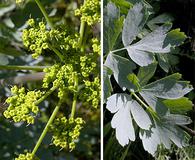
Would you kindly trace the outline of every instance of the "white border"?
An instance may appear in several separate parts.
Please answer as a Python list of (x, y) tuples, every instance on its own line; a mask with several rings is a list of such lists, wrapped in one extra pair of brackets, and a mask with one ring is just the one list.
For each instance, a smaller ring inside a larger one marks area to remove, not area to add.
[(101, 68), (100, 66), (101, 70), (101, 77), (100, 75), (101, 79), (101, 104), (100, 102), (101, 109), (100, 107), (101, 113), (101, 127), (100, 125), (101, 131), (101, 136), (100, 147), (101, 145), (100, 159), (103, 160), (103, 0), (101, 0), (101, 31), (100, 29), (101, 35), (101, 53), (100, 58), (101, 56), (100, 64), (101, 62)]

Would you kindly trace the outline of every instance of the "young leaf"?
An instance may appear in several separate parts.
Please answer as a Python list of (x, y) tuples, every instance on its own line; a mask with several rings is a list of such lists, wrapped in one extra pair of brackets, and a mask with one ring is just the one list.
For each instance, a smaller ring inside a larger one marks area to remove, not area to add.
[(146, 84), (147, 84), (147, 83), (153, 76), (156, 70), (157, 64), (157, 62), (155, 62), (149, 65), (144, 67), (140, 67), (139, 70), (138, 74), (137, 76), (140, 82), (140, 86), (141, 84), (142, 86)]
[(136, 87), (127, 79), (127, 76), (132, 73), (132, 71), (136, 68), (135, 64), (130, 61), (127, 59), (117, 55), (110, 53), (107, 57), (106, 61), (105, 62), (105, 66), (109, 67), (112, 71), (114, 75), (114, 77), (119, 85), (120, 85), (120, 87), (124, 89), (125, 88), (131, 89)]
[(143, 91), (148, 94), (151, 94), (157, 97), (167, 99), (177, 99), (182, 97), (186, 94), (190, 92), (193, 88), (189, 83), (188, 81), (179, 81), (179, 80), (181, 77), (181, 75), (177, 73), (171, 75), (156, 81), (147, 85), (142, 88), (142, 92)]
[(111, 2), (110, 1), (104, 9), (104, 23), (103, 21), (104, 29), (103, 39), (104, 41), (103, 50), (105, 54), (109, 53), (113, 48), (118, 37), (122, 30), (123, 22), (123, 17), (120, 17), (120, 13), (118, 8), (116, 7), (114, 3)]
[(141, 3), (136, 3), (133, 8), (129, 10), (127, 17), (125, 19), (122, 34), (122, 39), (124, 46), (128, 46), (134, 39), (141, 30), (143, 27), (145, 23), (146, 17), (145, 10), (143, 8), (143, 4)]
[(191, 110), (192, 110), (193, 105), (192, 101), (191, 101), (187, 98), (185, 97), (183, 97), (178, 99), (172, 100), (164, 100), (163, 103), (169, 108), (171, 113), (178, 113), (183, 114)]
[(175, 29), (171, 31), (167, 34), (167, 35), (164, 42), (164, 46), (166, 46), (170, 44), (172, 46), (178, 46), (182, 44), (183, 42), (187, 37), (184, 32), (180, 32), (180, 29)]
[(127, 77), (129, 81), (137, 87), (137, 89), (140, 89), (139, 79), (137, 77), (133, 72), (131, 75), (130, 73)]
[(112, 75), (112, 69), (111, 71), (108, 67), (104, 66), (103, 67), (103, 82), (104, 80), (103, 88), (103, 92), (104, 102), (105, 104), (107, 99), (110, 95), (111, 97), (112, 87), (110, 80), (110, 76)]

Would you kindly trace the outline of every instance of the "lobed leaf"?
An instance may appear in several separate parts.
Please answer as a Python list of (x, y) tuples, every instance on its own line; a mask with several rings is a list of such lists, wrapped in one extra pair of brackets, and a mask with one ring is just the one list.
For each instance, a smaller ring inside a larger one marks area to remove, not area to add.
[(186, 97), (182, 97), (182, 98), (171, 100), (173, 99), (169, 100), (164, 100), (163, 103), (169, 108), (171, 113), (178, 113), (182, 114), (187, 112), (191, 110), (192, 110), (193, 105), (192, 101), (191, 101), (187, 98)]
[(131, 112), (132, 115), (135, 121), (140, 128), (147, 130), (149, 130), (149, 129), (152, 124), (151, 120), (148, 114), (137, 102), (133, 100), (133, 101), (130, 108)]
[(170, 14), (164, 13), (160, 15), (159, 15), (156, 17), (155, 17), (152, 19), (148, 21), (147, 25), (151, 30), (155, 30), (158, 26), (158, 25), (168, 23), (169, 21), (169, 23), (173, 21), (173, 18)]
[(107, 58), (104, 65), (111, 69), (113, 73), (115, 79), (120, 86), (120, 87), (124, 89), (126, 88), (130, 89), (135, 88), (135, 87), (127, 78), (128, 75), (132, 73), (132, 71), (136, 68), (135, 64), (130, 61), (127, 59), (117, 55), (110, 53), (107, 57)]
[(186, 125), (192, 123), (192, 119), (191, 121), (190, 117), (184, 115), (174, 114), (167, 114), (167, 115), (163, 117), (163, 120), (167, 121), (165, 122), (167, 123), (181, 125)]
[(106, 107), (111, 113), (115, 113), (115, 114), (112, 119), (111, 124), (112, 128), (115, 128), (116, 130), (116, 137), (119, 143), (123, 146), (127, 145), (129, 142), (129, 140), (134, 141), (135, 139), (135, 134), (134, 127), (132, 123), (132, 119), (130, 113), (130, 107), (132, 103), (132, 100), (130, 96), (126, 94), (115, 94), (108, 98), (107, 106)]
[(125, 19), (122, 32), (122, 39), (124, 46), (128, 46), (134, 39), (141, 30), (143, 27), (147, 18), (146, 17), (145, 11), (142, 3), (138, 3), (134, 5), (132, 9), (130, 9), (128, 13), (126, 18)]
[(103, 21), (104, 29), (103, 39), (104, 41), (103, 50), (106, 54), (113, 49), (113, 48), (118, 37), (122, 30), (123, 22), (123, 17), (120, 17), (120, 12), (118, 8), (116, 7), (114, 3), (111, 2), (110, 1), (104, 9), (104, 23)]
[(156, 81), (147, 85), (142, 88), (142, 92), (143, 91), (147, 94), (155, 95), (157, 97), (165, 99), (177, 99), (182, 97), (186, 94), (190, 92), (193, 88), (189, 83), (188, 81), (179, 81), (179, 80), (181, 77), (181, 75), (177, 73), (171, 75)]

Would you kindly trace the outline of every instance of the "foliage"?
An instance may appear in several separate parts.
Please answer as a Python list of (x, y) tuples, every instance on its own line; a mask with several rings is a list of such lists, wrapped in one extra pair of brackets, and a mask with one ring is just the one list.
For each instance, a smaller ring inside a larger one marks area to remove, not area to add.
[[(192, 106), (192, 102), (184, 96), (190, 92), (193, 88), (188, 81), (181, 80), (182, 75), (178, 73), (169, 73), (171, 65), (169, 58), (172, 52), (176, 50), (176, 47), (182, 44), (186, 38), (186, 35), (178, 29), (171, 30), (172, 25), (171, 23), (172, 19), (165, 14), (156, 17), (152, 17), (152, 8), (148, 3), (140, 1), (133, 1), (128, 12), (126, 13), (119, 10), (123, 4), (112, 2), (107, 3), (104, 10), (104, 41), (105, 45), (103, 51), (106, 58), (104, 64), (104, 100), (107, 110), (114, 114), (111, 120), (111, 127), (115, 129), (115, 135), (117, 140), (122, 147), (128, 145), (121, 159), (125, 158), (128, 152), (129, 145), (135, 140), (140, 139), (145, 150), (154, 156), (158, 153), (158, 146), (162, 145), (169, 150), (173, 144), (181, 148), (189, 145), (189, 135), (181, 126), (187, 125), (192, 122), (189, 116), (183, 115), (186, 109), (188, 112)], [(156, 73), (159, 72), (158, 64), (168, 75), (164, 77), (158, 76), (156, 81)], [(106, 145), (105, 150), (111, 149), (109, 145)], [(110, 142), (112, 138), (111, 135), (108, 141)], [(180, 107), (175, 110), (176, 106)], [(111, 30), (109, 26), (113, 26)], [(182, 101), (183, 105), (179, 105)]]
[[(18, 6), (11, 2), (3, 3), (1, 10), (5, 9), (4, 16), (10, 20), (9, 26), (13, 24), (12, 30), (7, 26), (8, 22), (0, 24), (8, 30), (6, 35), (2, 29), (0, 36), (2, 40), (6, 40), (2, 47), (0, 47), (4, 54), (2, 57), (8, 61), (5, 63), (1, 62), (1, 69), (21, 70), (32, 75), (31, 79), (34, 79), (33, 74), (43, 75), (38, 78), (38, 82), (34, 83), (30, 82), (26, 84), (22, 81), (19, 86), (14, 85), (11, 89), (11, 94), (8, 87), (8, 92), (6, 96), (10, 96), (5, 101), (9, 106), (4, 110), (3, 114), (5, 118), (12, 119), (17, 125), (32, 124), (37, 128), (38, 122), (46, 125), (43, 130), (43, 125), (35, 137), (35, 130), (31, 132), (34, 139), (32, 144), (26, 148), (20, 148), (20, 153), (23, 149), (25, 154), (19, 154), (16, 152), (13, 154), (18, 154), (18, 158), (10, 152), (7, 158), (11, 160), (14, 156), (17, 159), (49, 159), (53, 156), (53, 159), (59, 159), (65, 156), (83, 158), (77, 152), (84, 153), (83, 148), (86, 148), (84, 157), (90, 159), (91, 152), (95, 152), (92, 146), (98, 143), (99, 135), (95, 135), (99, 130), (99, 125), (96, 121), (94, 128), (96, 128), (93, 133), (87, 133), (87, 125), (91, 126), (91, 124), (99, 119), (99, 112), (100, 90), (99, 59), (100, 53), (99, 30), (95, 35), (92, 28), (99, 25), (100, 19), (100, 1), (93, 1), (96, 3), (89, 5), (72, 2), (66, 6), (70, 8), (69, 18), (59, 14), (60, 8), (65, 6), (64, 2), (50, 1), (41, 2), (38, 0), (33, 1), (16, 1)], [(65, 154), (59, 153), (59, 148), (55, 151), (55, 147), (51, 148), (48, 154), (44, 156), (45, 150), (50, 146), (41, 145), (44, 138), (50, 132), (47, 142), (59, 147), (63, 150)], [(6, 49), (7, 46), (11, 47), (18, 55), (14, 53), (11, 58), (15, 60), (16, 56), (24, 62), (19, 65), (16, 63), (11, 63)], [(81, 5), (81, 12), (78, 19), (74, 15), (75, 6)], [(17, 14), (24, 14), (23, 12), (28, 15), (21, 16), (26, 20), (17, 21)], [(91, 22), (85, 21), (86, 13), (95, 19)], [(85, 135), (94, 140), (86, 143)], [(19, 72), (10, 71), (17, 77)], [(97, 9), (93, 12), (90, 11), (92, 6)], [(68, 24), (65, 20), (70, 18), (72, 21)], [(16, 14), (11, 12), (13, 8), (17, 10)], [(48, 11), (42, 6), (49, 6)], [(96, 159), (100, 148), (97, 148)], [(68, 25), (76, 26), (69, 29)], [(57, 19), (64, 19), (64, 22)], [(34, 149), (30, 149), (35, 144)], [(83, 146), (79, 150), (79, 145)], [(36, 71), (32, 73), (30, 70)], [(14, 47), (9, 44), (14, 44)], [(79, 143), (77, 148), (76, 143)], [(21, 44), (22, 39), (23, 45)], [(86, 124), (84, 123), (85, 118)], [(75, 149), (78, 151), (73, 151)]]

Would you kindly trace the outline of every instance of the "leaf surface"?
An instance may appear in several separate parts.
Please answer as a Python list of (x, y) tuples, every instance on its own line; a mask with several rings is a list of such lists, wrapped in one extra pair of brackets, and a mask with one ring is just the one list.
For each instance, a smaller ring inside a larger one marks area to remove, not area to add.
[(103, 49), (105, 54), (109, 53), (113, 48), (118, 37), (122, 30), (123, 22), (123, 17), (120, 17), (120, 12), (118, 8), (116, 7), (114, 3), (111, 2), (110, 1), (104, 9), (104, 21), (103, 23), (104, 27), (104, 31), (103, 38), (104, 42)]
[(192, 110), (193, 105), (192, 101), (191, 101), (187, 98), (185, 97), (183, 97), (178, 99), (172, 100), (164, 100), (163, 103), (170, 109), (171, 113), (180, 113), (182, 114), (187, 112), (191, 110)]
[(112, 75), (112, 71), (108, 68), (109, 67), (103, 66), (103, 82), (104, 80), (103, 87), (103, 91), (104, 103), (105, 103), (107, 98), (110, 96), (111, 96), (112, 88), (112, 86), (110, 80), (110, 76)]
[(123, 28), (122, 33), (122, 39), (124, 46), (126, 46), (130, 44), (141, 30), (143, 27), (145, 23), (144, 16), (145, 18), (145, 14), (143, 8), (143, 4), (139, 3), (135, 4), (133, 8), (129, 10), (129, 11), (126, 18), (125, 19)]
[(112, 119), (111, 124), (112, 128), (115, 128), (116, 130), (116, 137), (119, 143), (123, 146), (127, 145), (129, 142), (129, 140), (134, 141), (135, 139), (135, 134), (134, 127), (132, 123), (132, 118), (130, 114), (130, 108), (132, 104), (132, 100), (130, 96), (126, 94), (115, 94), (108, 98), (107, 106), (106, 107), (111, 113), (115, 113)]
[(137, 76), (140, 82), (140, 86), (141, 84), (142, 86), (148, 83), (148, 81), (152, 78), (155, 73), (157, 65), (157, 62), (155, 62), (147, 66), (141, 67), (140, 66), (138, 74)]
[(179, 81), (179, 80), (181, 77), (181, 75), (177, 73), (171, 75), (156, 81), (147, 85), (142, 88), (142, 92), (143, 91), (146, 93), (154, 95), (157, 97), (165, 99), (177, 99), (182, 97), (186, 94), (188, 93), (193, 89), (191, 85), (190, 86), (188, 81)]
[(152, 124), (151, 120), (147, 112), (135, 101), (133, 101), (131, 107), (130, 106), (131, 113), (135, 121), (140, 128), (147, 130), (149, 130), (149, 129)]
[(128, 75), (132, 73), (132, 71), (136, 68), (135, 64), (130, 61), (127, 59), (117, 55), (110, 53), (107, 57), (107, 58), (105, 62), (105, 66), (109, 67), (112, 71), (115, 79), (122, 89), (128, 88), (129, 89), (135, 88), (135, 87), (127, 78)]

